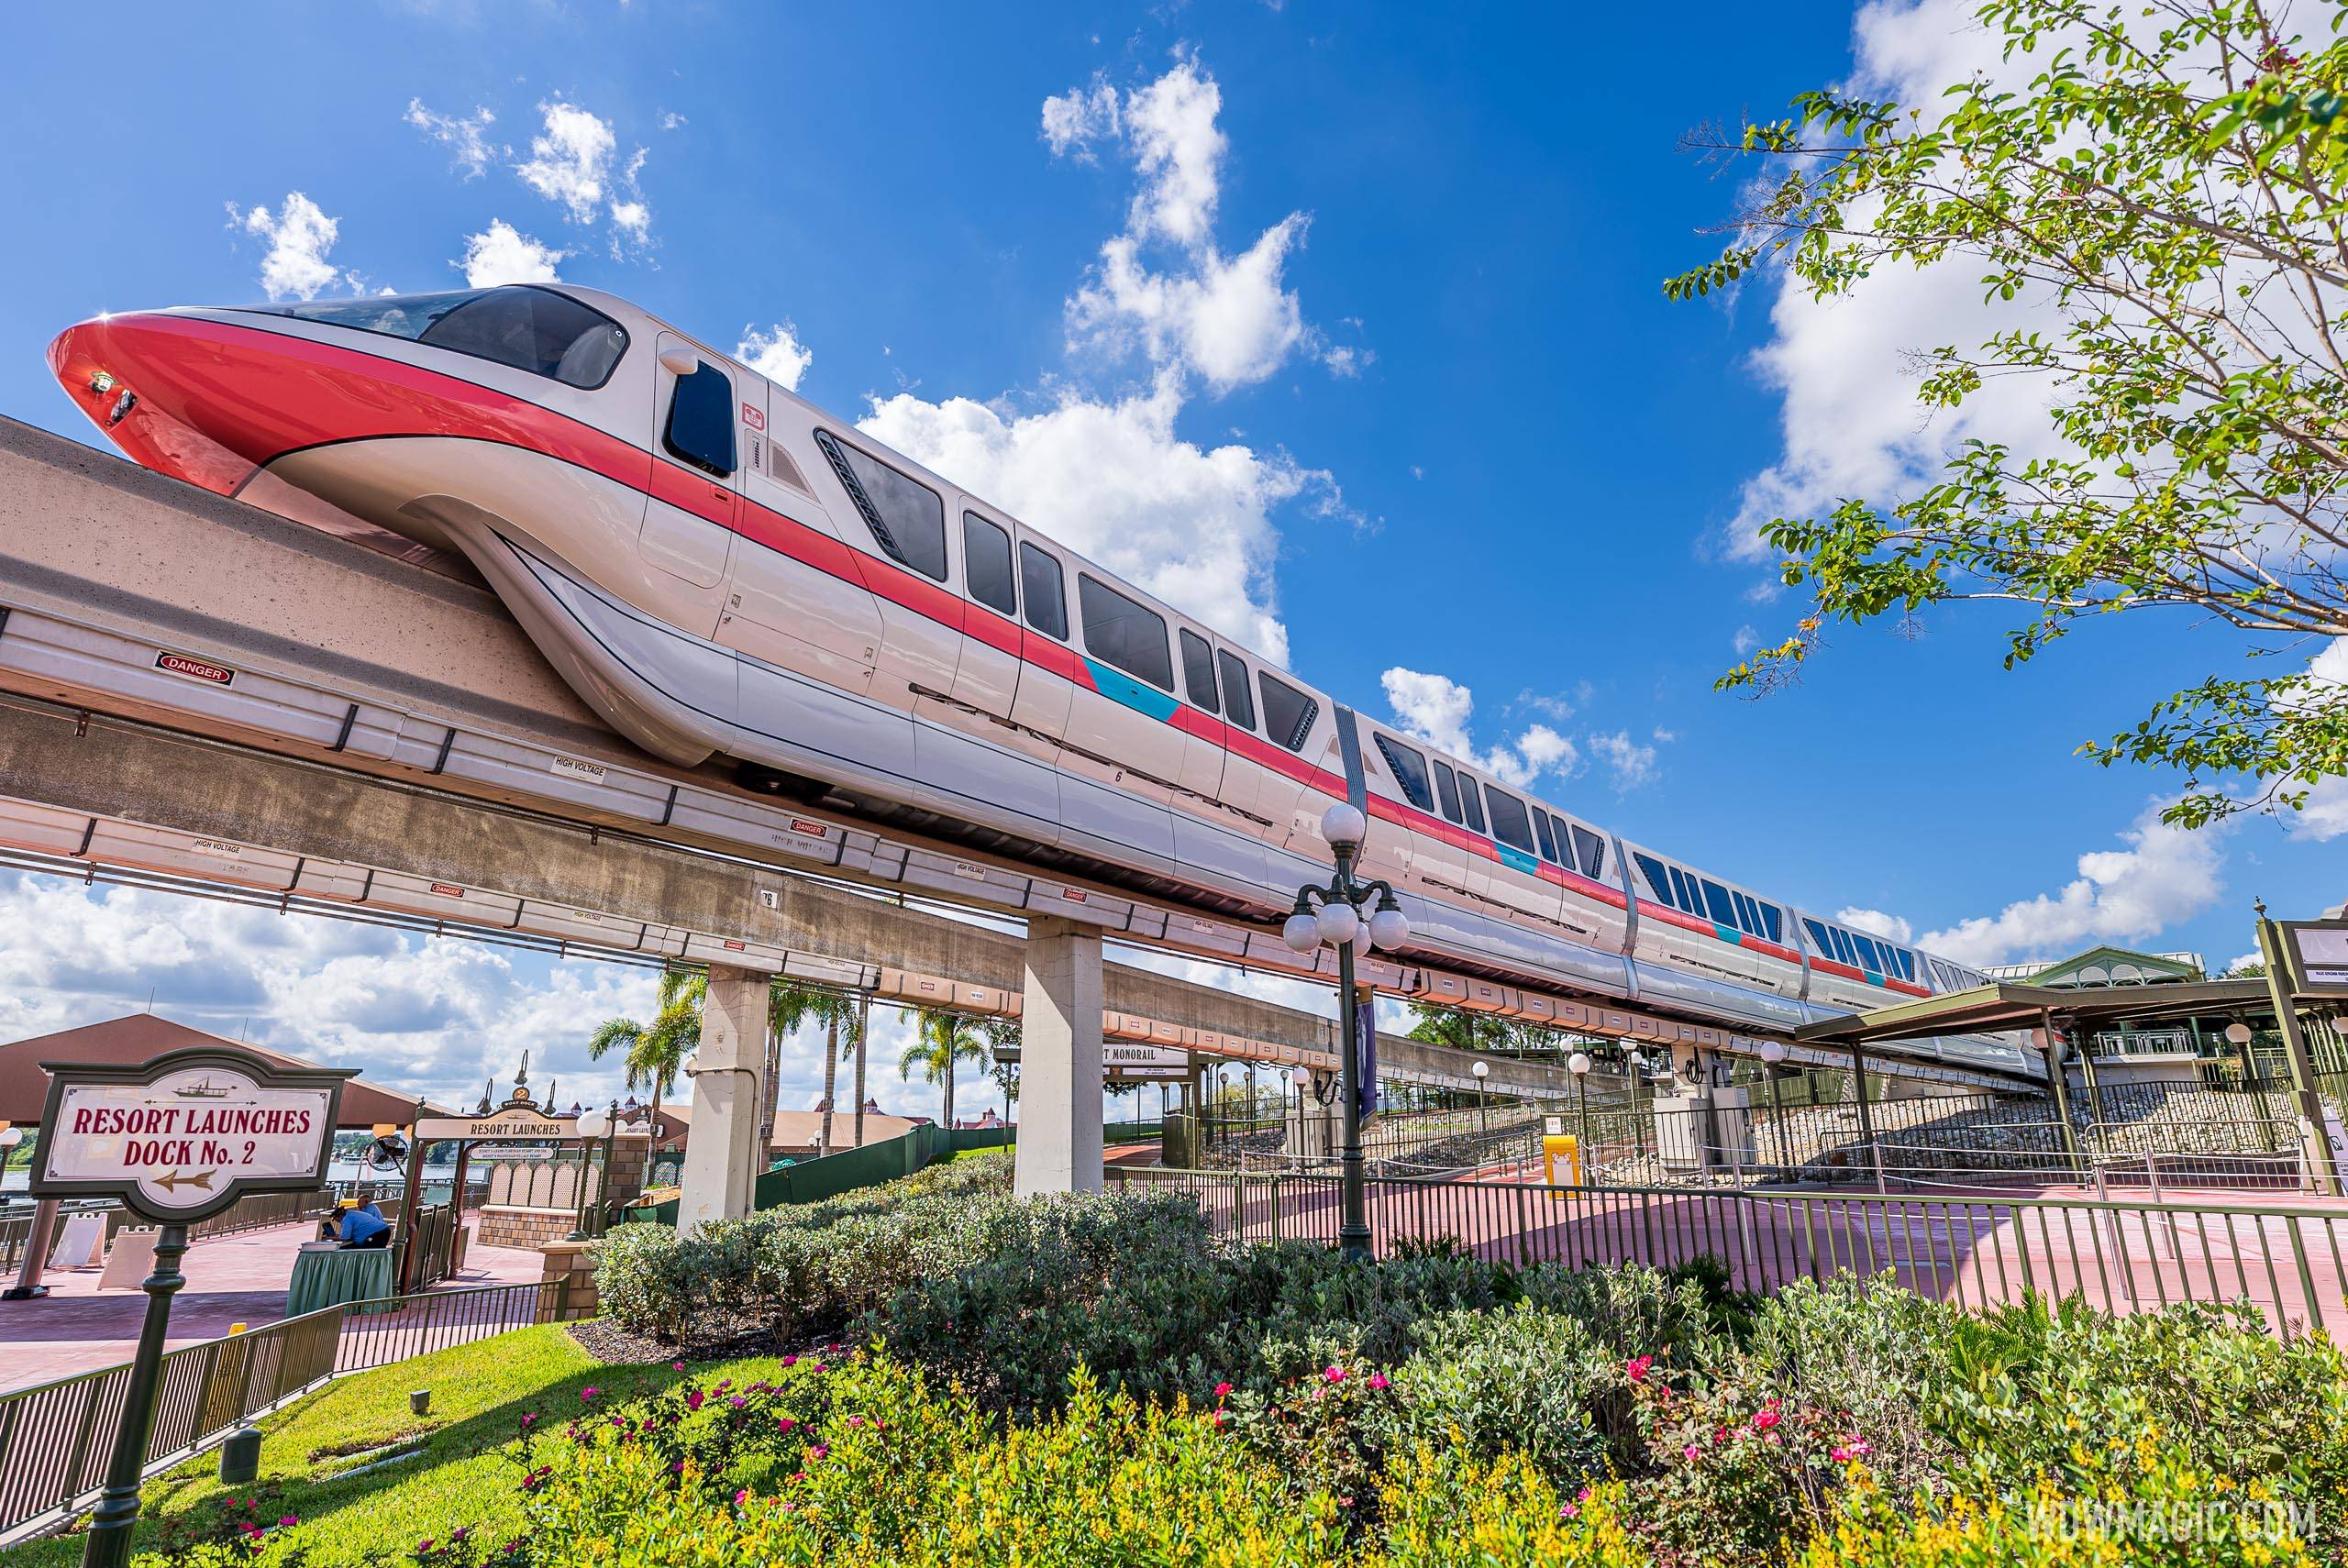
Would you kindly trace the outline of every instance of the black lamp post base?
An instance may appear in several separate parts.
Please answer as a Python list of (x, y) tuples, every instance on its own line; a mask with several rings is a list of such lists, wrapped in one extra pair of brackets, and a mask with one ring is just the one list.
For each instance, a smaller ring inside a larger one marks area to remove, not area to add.
[(50, 1295), (50, 1287), (44, 1285), (11, 1286), (4, 1292), (0, 1292), (0, 1300), (16, 1301), (42, 1298)]

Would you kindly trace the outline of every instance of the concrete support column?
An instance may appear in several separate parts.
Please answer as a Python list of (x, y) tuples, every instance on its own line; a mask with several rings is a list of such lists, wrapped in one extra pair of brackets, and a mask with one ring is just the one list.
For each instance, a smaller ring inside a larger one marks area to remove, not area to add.
[(1014, 1192), (1017, 1196), (1099, 1190), (1103, 1186), (1102, 1022), (1103, 990), (1102, 941), (1096, 931), (1059, 918), (1032, 917), (1024, 947), (1019, 1135), (1014, 1158)]
[(766, 1150), (758, 1145), (762, 1105), (767, 1097), (764, 1070), (768, 975), (714, 964), (710, 966), (693, 1077), (693, 1110), (681, 1177), (678, 1230), (687, 1234), (704, 1223), (749, 1212), (756, 1176), (764, 1168)]

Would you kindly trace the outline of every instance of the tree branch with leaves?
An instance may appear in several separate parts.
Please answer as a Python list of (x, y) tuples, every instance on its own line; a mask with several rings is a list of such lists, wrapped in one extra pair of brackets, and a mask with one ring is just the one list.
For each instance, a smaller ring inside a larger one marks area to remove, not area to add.
[(1833, 624), (1858, 624), (1965, 600), (2016, 606), (2004, 662), (2023, 663), (2089, 617), (2163, 608), (2240, 632), (2244, 657), (2288, 664), (2278, 673), (2223, 672), (2157, 701), (2135, 727), (2080, 747), (2092, 760), (2176, 767), (2187, 781), (2166, 820), (2194, 826), (2262, 805), (2297, 809), (2315, 784), (2348, 774), (2348, 682), (2309, 666), (2348, 630), (2342, 557), (2348, 548), (2348, 43), (2287, 37), (2271, 6), (2231, 0), (1986, 0), (1977, 19), (2003, 42), (2003, 71), (1955, 87), (1929, 108), (1816, 91), (1796, 99), (1791, 116), (1695, 140), (1708, 151), (1766, 163), (1770, 180), (1717, 259), (1666, 282), (1670, 298), (1698, 298), (1768, 269), (1819, 301), (1865, 296), (1889, 267), (1977, 266), (1986, 305), (2018, 301), (2051, 309), (2054, 329), (2006, 329), (1924, 352), (1920, 403), (1947, 412), (2027, 382), (2045, 402), (2048, 438), (2039, 450), (1969, 439), (1951, 452), (1937, 480), (1909, 498), (1848, 497), (1822, 516), (1777, 517), (1761, 533), (1811, 604), (1781, 641), (1756, 650), (1721, 679), (1722, 689), (1763, 694), (1796, 679)]

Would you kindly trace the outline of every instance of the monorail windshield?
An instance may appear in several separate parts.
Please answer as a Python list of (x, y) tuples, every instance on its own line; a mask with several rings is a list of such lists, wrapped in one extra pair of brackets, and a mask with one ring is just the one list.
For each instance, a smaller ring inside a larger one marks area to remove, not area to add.
[(258, 314), (275, 315), (401, 337), (542, 375), (587, 391), (605, 383), (626, 349), (629, 335), (617, 322), (568, 295), (526, 284), (482, 290), (248, 307)]

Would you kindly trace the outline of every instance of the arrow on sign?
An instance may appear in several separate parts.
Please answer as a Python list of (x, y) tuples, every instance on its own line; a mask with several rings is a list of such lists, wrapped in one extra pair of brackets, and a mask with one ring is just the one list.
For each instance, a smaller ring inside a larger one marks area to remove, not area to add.
[(172, 1174), (157, 1179), (157, 1184), (169, 1191), (175, 1191), (179, 1187), (187, 1186), (197, 1187), (208, 1191), (212, 1189), (212, 1180), (216, 1172), (212, 1170), (184, 1175), (175, 1169)]

